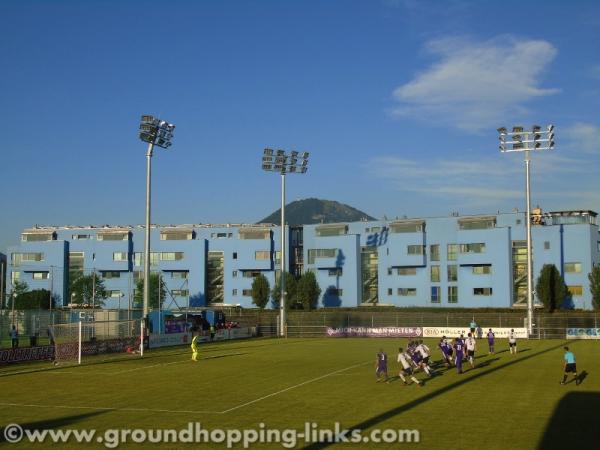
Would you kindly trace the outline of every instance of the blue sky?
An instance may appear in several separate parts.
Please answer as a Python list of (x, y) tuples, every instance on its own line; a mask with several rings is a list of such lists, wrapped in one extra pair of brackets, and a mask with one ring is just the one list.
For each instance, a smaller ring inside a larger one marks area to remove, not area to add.
[(158, 148), (153, 159), (153, 223), (254, 223), (279, 207), (279, 176), (261, 171), (260, 158), (265, 145), (311, 152), (308, 174), (289, 176), (287, 186), (288, 201), (311, 197), (341, 201), (381, 218), (487, 213), (525, 208), (523, 155), (498, 153), (496, 127), (553, 123), (556, 127), (556, 151), (534, 155), (532, 166), (532, 203), (546, 210), (600, 209), (600, 3), (596, 1), (332, 0), (328, 1), (57, 1), (3, 0), (0, 4), (0, 120), (3, 140), (0, 145), (0, 251), (18, 242), (21, 229), (35, 225), (139, 224), (144, 222), (146, 146), (136, 137), (140, 114), (155, 114), (177, 125), (173, 146), (167, 151)]

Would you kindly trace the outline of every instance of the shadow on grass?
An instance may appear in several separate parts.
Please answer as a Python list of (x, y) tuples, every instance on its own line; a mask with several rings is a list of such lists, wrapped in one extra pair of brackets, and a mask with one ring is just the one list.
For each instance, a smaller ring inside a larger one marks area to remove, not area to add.
[(579, 384), (583, 383), (583, 381), (587, 378), (588, 374), (584, 369), (578, 376), (578, 378)]
[[(578, 448), (592, 448), (597, 445), (600, 440), (600, 429), (597, 422), (597, 416), (594, 412), (600, 411), (600, 393), (590, 392), (569, 392), (560, 400), (547, 424), (545, 431), (537, 448), (539, 450), (546, 450)], [(565, 388), (557, 383), (557, 388)]]
[(203, 359), (201, 356), (200, 360), (217, 359), (230, 357), (244, 355), (249, 354), (247, 353), (233, 353), (231, 354), (219, 355), (203, 357)]
[[(557, 349), (563, 347), (563, 343), (548, 348), (514, 360), (482, 372), (464, 378), (451, 384), (397, 407), (389, 410), (378, 415), (351, 426), (346, 426), (343, 428), (364, 430), (375, 426), (391, 418), (407, 411), (426, 402), (434, 399), (448, 392), (458, 388), (472, 381), (496, 371), (503, 369)], [(319, 442), (303, 447), (304, 450), (316, 450), (328, 447), (332, 443)], [(594, 411), (590, 409), (586, 411)], [(593, 414), (586, 414), (591, 416)]]
[[(19, 424), (23, 430), (29, 430), (33, 431), (59, 428), (72, 425), (82, 420), (102, 414), (108, 411), (95, 411), (91, 412), (52, 419), (51, 419)], [(5, 433), (0, 433), (0, 443), (7, 443)]]

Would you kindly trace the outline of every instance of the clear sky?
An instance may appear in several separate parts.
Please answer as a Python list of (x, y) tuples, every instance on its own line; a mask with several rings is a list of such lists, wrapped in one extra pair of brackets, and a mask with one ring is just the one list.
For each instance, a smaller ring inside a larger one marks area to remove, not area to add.
[(288, 176), (288, 201), (311, 197), (341, 201), (377, 217), (419, 217), (485, 213), (525, 209), (523, 155), (498, 152), (498, 126), (556, 124), (556, 151), (534, 155), (532, 166), (532, 203), (546, 210), (600, 209), (600, 3), (596, 0), (563, 1), (483, 0), (175, 1), (61, 1), (1, 0), (0, 9), (0, 251), (18, 243), (21, 230), (34, 225), (143, 224), (145, 197), (145, 145), (136, 137), (140, 114), (154, 114), (176, 124), (175, 139), (168, 152), (158, 148), (153, 159), (153, 224), (255, 222), (280, 207), (280, 177), (261, 171), (260, 160), (264, 146), (311, 152), (308, 174)]

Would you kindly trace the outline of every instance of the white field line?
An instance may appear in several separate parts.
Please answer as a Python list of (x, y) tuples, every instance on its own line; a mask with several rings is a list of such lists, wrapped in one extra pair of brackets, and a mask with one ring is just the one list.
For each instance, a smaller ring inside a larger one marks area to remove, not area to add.
[(35, 408), (78, 409), (94, 410), (115, 411), (138, 412), (176, 413), (192, 414), (196, 413), (217, 414), (222, 414), (222, 412), (216, 411), (186, 410), (153, 409), (151, 408), (129, 408), (105, 407), (83, 406), (55, 405), (26, 404), (8, 403), (0, 402), (0, 406), (27, 407)]
[(339, 374), (340, 373), (351, 369), (369, 364), (369, 362), (365, 362), (359, 364), (353, 365), (321, 376), (298, 384), (278, 391), (259, 398), (236, 406), (228, 409), (221, 412), (223, 414), (236, 410), (263, 400), (280, 394), (288, 391), (320, 380), (330, 376)]

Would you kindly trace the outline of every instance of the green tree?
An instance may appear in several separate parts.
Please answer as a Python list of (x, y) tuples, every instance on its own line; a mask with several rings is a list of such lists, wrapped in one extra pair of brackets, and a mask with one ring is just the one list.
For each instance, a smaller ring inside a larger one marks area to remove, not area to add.
[(20, 310), (33, 309), (43, 309), (47, 310), (56, 305), (56, 297), (52, 296), (49, 290), (43, 289), (38, 289), (36, 290), (28, 291), (18, 296), (15, 300), (15, 308)]
[(536, 292), (538, 297), (542, 302), (546, 311), (552, 312), (561, 305), (563, 301), (568, 294), (568, 289), (563, 278), (554, 264), (547, 264), (542, 267), (542, 269), (536, 283)]
[(81, 274), (71, 282), (69, 291), (70, 293), (70, 302), (78, 305), (85, 306), (103, 307), (105, 298), (108, 298), (109, 293), (105, 288), (103, 279), (96, 273), (91, 273), (93, 274), (85, 275)]
[(269, 299), (270, 289), (269, 283), (267, 279), (263, 274), (259, 274), (258, 276), (254, 278), (252, 285), (252, 298), (255, 305), (261, 309), (264, 309), (267, 304)]
[[(286, 310), (296, 307), (296, 291), (297, 281), (295, 277), (289, 272), (284, 272), (285, 280), (286, 302)], [(272, 301), (275, 308), (279, 308), (281, 292), (281, 285), (278, 279), (277, 279), (273, 288), (271, 292)]]
[(592, 272), (588, 274), (588, 278), (590, 282), (590, 290), (592, 297), (592, 302), (595, 310), (600, 310), (600, 266), (596, 266), (592, 268)]
[[(162, 305), (166, 299), (167, 292), (161, 277), (158, 273), (151, 273), (149, 281), (149, 309), (159, 309), (159, 303), (162, 308)], [(143, 307), (144, 283), (143, 277), (136, 281), (136, 290), (134, 300), (137, 307)], [(160, 285), (160, 291), (158, 290)], [(160, 296), (160, 302), (158, 301)]]
[(303, 309), (308, 311), (317, 307), (319, 297), (321, 293), (321, 290), (317, 282), (314, 272), (308, 271), (303, 274), (297, 283), (296, 296), (296, 301), (302, 305)]
[(12, 308), (14, 302), (15, 309), (20, 309), (16, 306), (21, 300), (24, 294), (28, 292), (29, 288), (27, 283), (23, 281), (16, 280), (13, 284), (9, 299), (8, 300), (7, 308)]

